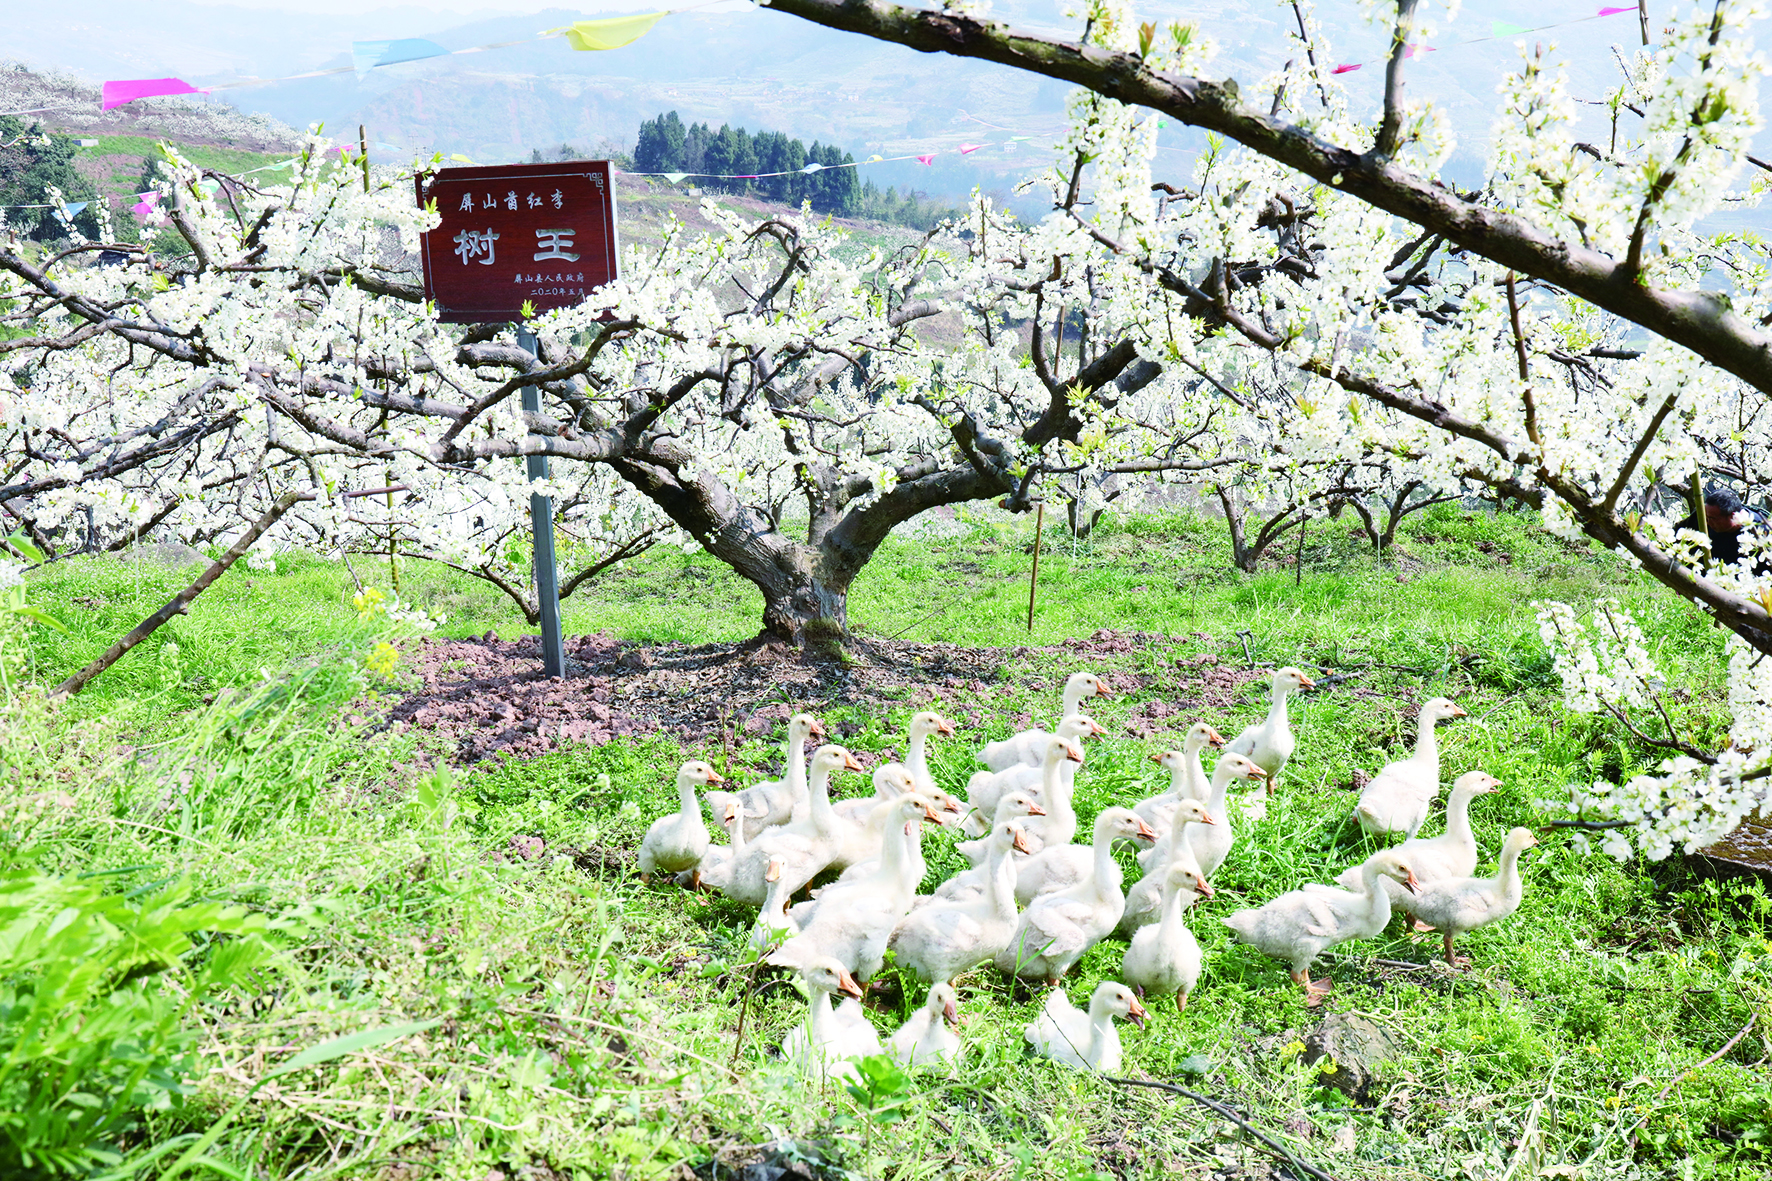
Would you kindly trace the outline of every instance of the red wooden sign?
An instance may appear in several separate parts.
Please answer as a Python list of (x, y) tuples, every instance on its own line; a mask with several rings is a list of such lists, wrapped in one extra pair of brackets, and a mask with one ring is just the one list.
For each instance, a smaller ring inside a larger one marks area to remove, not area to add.
[(616, 277), (618, 253), (612, 170), (608, 161), (573, 161), (564, 163), (452, 168), (414, 178), (419, 206), (434, 200), (442, 219), (438, 228), (422, 236), (421, 252), (426, 295), (436, 303), (443, 322), (500, 322), (520, 319), (525, 300), (538, 312), (579, 303), (587, 294)]

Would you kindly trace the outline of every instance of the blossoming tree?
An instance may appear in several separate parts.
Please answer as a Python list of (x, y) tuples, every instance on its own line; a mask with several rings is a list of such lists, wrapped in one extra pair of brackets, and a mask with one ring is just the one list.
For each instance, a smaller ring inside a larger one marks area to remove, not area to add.
[[(1166, 292), (1182, 299), (1183, 323), (1149, 321), (1141, 350), (1209, 368), (1233, 350), (1292, 367), (1304, 418), (1315, 423), (1319, 459), (1373, 451), (1404, 459), (1430, 493), (1468, 479), (1540, 510), (1551, 529), (1586, 536), (1619, 553), (1730, 631), (1733, 731), (1724, 751), (1681, 753), (1658, 774), (1583, 791), (1573, 807), (1632, 833), (1649, 855), (1708, 844), (1763, 799), (1772, 746), (1772, 593), (1749, 559), (1728, 567), (1708, 560), (1704, 536), (1674, 528), (1690, 502), (1675, 492), (1717, 474), (1763, 488), (1768, 393), (1772, 393), (1772, 283), (1758, 237), (1705, 231), (1701, 219), (1718, 208), (1758, 204), (1764, 179), (1733, 190), (1761, 122), (1756, 91), (1763, 66), (1750, 35), (1764, 8), (1754, 0), (1677, 2), (1656, 47), (1621, 51), (1624, 73), (1610, 93), (1575, 96), (1556, 51), (1527, 51), (1498, 84), (1501, 97), (1487, 184), (1468, 193), (1438, 175), (1454, 144), (1443, 114), (1407, 92), (1408, 46), (1431, 39), (1434, 6), (1414, 0), (1367, 0), (1366, 11), (1392, 32), (1382, 103), (1371, 119), (1358, 118), (1325, 66), (1334, 58), (1308, 6), (1299, 3), (1292, 58), (1280, 71), (1241, 83), (1204, 77), (1211, 46), (1191, 28), (1144, 25), (1122, 0), (1092, 0), (1077, 11), (1084, 33), (1073, 41), (1021, 32), (989, 20), (984, 4), (920, 11), (882, 0), (771, 0), (774, 9), (926, 51), (977, 57), (1076, 83), (1101, 101), (1093, 126), (1094, 207), (1054, 215), (1093, 242), (1098, 283), (1142, 290), (1169, 316)], [(1187, 178), (1151, 177), (1151, 123), (1139, 107), (1209, 131), (1209, 145)], [(1572, 704), (1607, 700), (1584, 683), (1593, 662), (1566, 658)], [(1606, 114), (1594, 133), (1584, 134), (1577, 98), (1591, 98)], [(1138, 192), (1152, 184), (1174, 197), (1153, 208)]]

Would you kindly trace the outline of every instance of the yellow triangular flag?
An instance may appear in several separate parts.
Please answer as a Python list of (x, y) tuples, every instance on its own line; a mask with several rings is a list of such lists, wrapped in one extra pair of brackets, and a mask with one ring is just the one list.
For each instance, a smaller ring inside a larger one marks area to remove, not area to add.
[(660, 12), (597, 20), (579, 21), (555, 31), (563, 31), (573, 49), (583, 51), (601, 51), (617, 49), (630, 44), (644, 35), (668, 12)]

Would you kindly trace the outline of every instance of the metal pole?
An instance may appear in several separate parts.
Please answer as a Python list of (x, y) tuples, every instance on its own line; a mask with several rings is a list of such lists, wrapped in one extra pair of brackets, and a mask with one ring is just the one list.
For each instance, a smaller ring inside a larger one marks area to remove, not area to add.
[[(534, 572), (541, 629), (541, 641), (544, 669), (548, 676), (565, 676), (565, 659), (559, 607), (558, 582), (551, 498), (531, 493), (531, 506), (533, 541)], [(549, 477), (549, 458), (544, 454), (531, 454), (526, 457), (527, 476), (531, 481)], [(522, 406), (526, 413), (540, 413), (540, 387), (530, 385), (522, 390)], [(518, 328), (518, 345), (533, 355), (539, 356), (537, 339), (528, 329)]]
[(1031, 633), (1033, 627), (1038, 566), (1043, 525), (1043, 500), (1037, 506), (1036, 536), (1030, 580), (1029, 604), (1027, 629)]

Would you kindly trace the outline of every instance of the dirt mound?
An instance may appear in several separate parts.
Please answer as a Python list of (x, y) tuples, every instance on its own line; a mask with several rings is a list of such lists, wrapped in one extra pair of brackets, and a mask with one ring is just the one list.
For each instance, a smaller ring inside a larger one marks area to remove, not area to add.
[(1185, 712), (1228, 707), (1243, 683), (1264, 673), (1221, 665), (1213, 653), (1179, 653), (1212, 638), (1103, 631), (1048, 648), (975, 648), (893, 641), (856, 641), (849, 662), (815, 658), (787, 646), (755, 641), (738, 644), (640, 644), (601, 634), (567, 639), (568, 675), (561, 679), (542, 676), (537, 638), (421, 640), (408, 654), (419, 685), (388, 711), (387, 724), (430, 731), (455, 742), (455, 759), (466, 764), (497, 755), (531, 757), (574, 743), (602, 744), (617, 737), (662, 734), (686, 742), (769, 733), (797, 709), (827, 710), (838, 706), (897, 707), (940, 699), (943, 709), (971, 726), (1000, 713), (1025, 726), (1029, 715), (1011, 702), (1027, 691), (1057, 693), (1063, 674), (1041, 674), (1053, 663), (1096, 670), (1116, 691), (1136, 697), (1125, 730), (1136, 737), (1178, 727), (1172, 719)]

